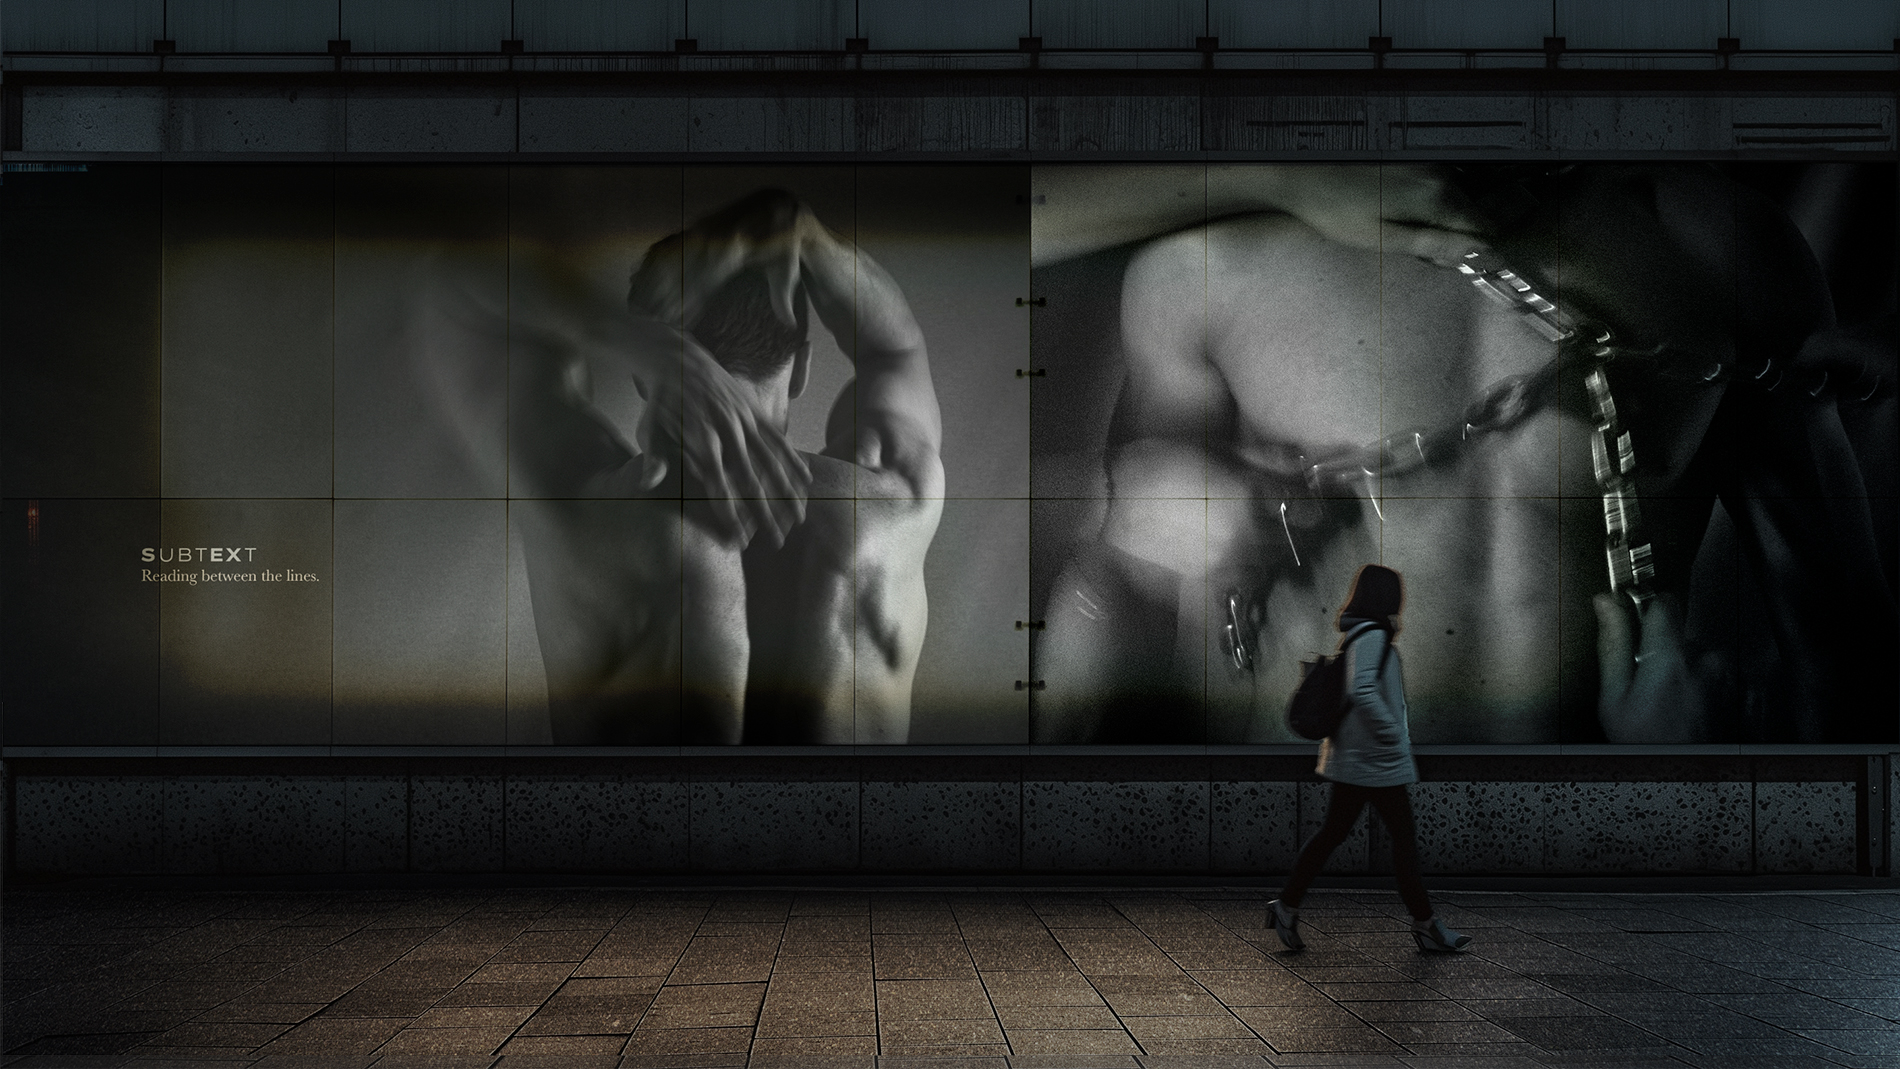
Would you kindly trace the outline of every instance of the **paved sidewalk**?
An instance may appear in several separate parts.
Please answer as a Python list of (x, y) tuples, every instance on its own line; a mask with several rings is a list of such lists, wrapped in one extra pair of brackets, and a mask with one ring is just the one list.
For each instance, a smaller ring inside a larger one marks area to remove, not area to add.
[(497, 1066), (1098, 1067), (1176, 1066), (1595, 1067), (1900, 1067), (1900, 891), (1666, 895), (1445, 892), (1441, 913), (1477, 940), (1467, 956), (1420, 955), (1392, 892), (1314, 892), (1304, 909), (1308, 950), (1285, 954), (1267, 925), (1264, 891), (1216, 888), (1017, 891), (508, 889), (270, 893), (14, 890), (5, 897), (3, 1041), (7, 1066), (172, 1065), (451, 1069)]

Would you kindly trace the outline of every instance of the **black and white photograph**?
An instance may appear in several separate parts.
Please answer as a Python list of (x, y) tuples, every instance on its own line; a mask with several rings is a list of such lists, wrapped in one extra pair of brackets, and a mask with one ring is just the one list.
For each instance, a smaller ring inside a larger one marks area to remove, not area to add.
[(1161, 746), (1290, 744), (1285, 708), (1305, 660), (1336, 645), (1337, 592), (1369, 561), (1407, 576), (1412, 731), (1421, 743), (1892, 742), (1895, 545), (1894, 167), (1882, 164), (192, 165), (104, 165), (7, 177), (6, 627), (25, 654), (7, 676), (7, 735), (15, 744), (643, 746), (993, 744)]
[(1900, 1069), (1900, 2), (1873, 0), (0, 0), (0, 1065), (7, 1069), (1290, 1069)]
[[(14, 635), (38, 652), (9, 675), (9, 737), (16, 742), (625, 746), (1026, 741), (1028, 438), (1027, 204), (1025, 167), (398, 167), (101, 169), (16, 178), (8, 190), (9, 243), (41, 265), (9, 280), (10, 395), (19, 406), (8, 448), (8, 506), (21, 536), (8, 561)], [(64, 703), (106, 677), (116, 697), (75, 725)], [(216, 568), (205, 542), (242, 541), (244, 569)], [(92, 276), (101, 259), (142, 265)]]
[(1406, 574), (1408, 604), (1425, 625), (1408, 634), (1413, 735), (1422, 742), (1487, 744), (1878, 741), (1893, 738), (1895, 526), (1893, 168), (1883, 166), (1297, 165), (1038, 166), (1035, 173), (1036, 362), (1033, 600), (1047, 625), (1036, 637), (1034, 739), (1049, 743), (1262, 743), (1298, 741), (1282, 715), (1304, 657), (1333, 648), (1338, 595), (1362, 564), (1376, 561)]

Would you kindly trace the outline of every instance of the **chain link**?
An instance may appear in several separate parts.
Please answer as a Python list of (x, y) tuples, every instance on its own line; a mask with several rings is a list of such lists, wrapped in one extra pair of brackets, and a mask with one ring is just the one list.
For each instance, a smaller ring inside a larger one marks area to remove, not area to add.
[[(1544, 406), (1564, 373), (1583, 369), (1594, 425), (1591, 441), (1594, 477), (1603, 501), (1606, 551), (1611, 590), (1629, 598), (1639, 609), (1654, 597), (1653, 549), (1643, 523), (1634, 474), (1637, 462), (1634, 441), (1620, 419), (1604, 366), (1621, 357), (1654, 358), (1661, 350), (1630, 350), (1617, 346), (1613, 332), (1598, 323), (1572, 315), (1538, 292), (1534, 285), (1487, 253), (1470, 253), (1456, 267), (1473, 287), (1518, 316), (1531, 331), (1559, 348), (1555, 356), (1535, 372), (1503, 378), (1481, 391), (1456, 421), (1439, 427), (1407, 429), (1345, 455), (1305, 466), (1306, 485), (1316, 492), (1365, 489), (1372, 498), (1377, 480), (1451, 462), (1480, 438), (1512, 429)], [(1725, 369), (1718, 363), (1692, 377), (1707, 382), (1719, 380)]]
[[(1536, 291), (1532, 284), (1488, 253), (1468, 253), (1456, 267), (1472, 285), (1517, 314), (1542, 337), (1559, 345), (1559, 353), (1549, 370), (1561, 371), (1567, 356), (1590, 367), (1583, 378), (1595, 424), (1591, 442), (1594, 476), (1603, 500), (1605, 547), (1611, 591), (1626, 596), (1641, 610), (1654, 596), (1653, 548), (1644, 525), (1635, 481), (1636, 455), (1633, 439), (1621, 422), (1605, 366), (1619, 355), (1613, 332), (1605, 326), (1573, 317)], [(1714, 373), (1703, 376), (1713, 381), (1721, 372), (1718, 364)]]
[[(1654, 551), (1643, 520), (1634, 474), (1637, 466), (1636, 444), (1621, 420), (1605, 367), (1614, 361), (1645, 362), (1654, 374), (1710, 384), (1724, 379), (1731, 369), (1719, 362), (1683, 367), (1659, 360), (1667, 346), (1644, 350), (1621, 347), (1609, 327), (1566, 311), (1538, 292), (1533, 284), (1488, 253), (1468, 253), (1455, 267), (1473, 287), (1516, 315), (1536, 335), (1557, 346), (1557, 354), (1534, 372), (1504, 377), (1482, 390), (1455, 421), (1433, 428), (1412, 428), (1339, 456), (1302, 464), (1306, 488), (1321, 496), (1364, 494), (1378, 509), (1377, 481), (1451, 463), (1477, 440), (1512, 429), (1546, 405), (1565, 374), (1582, 370), (1593, 423), (1591, 442), (1593, 473), (1603, 505), (1605, 552), (1611, 590), (1643, 609), (1655, 596)], [(1238, 586), (1228, 591), (1221, 644), (1235, 672), (1252, 673), (1255, 661), (1252, 633), (1258, 608)], [(1297, 566), (1300, 560), (1283, 500), (1278, 515)]]

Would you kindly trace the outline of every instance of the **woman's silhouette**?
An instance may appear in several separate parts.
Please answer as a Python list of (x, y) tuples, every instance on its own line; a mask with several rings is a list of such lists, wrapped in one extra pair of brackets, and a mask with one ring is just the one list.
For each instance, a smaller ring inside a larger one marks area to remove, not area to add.
[(1299, 905), (1309, 884), (1349, 832), (1365, 805), (1372, 805), (1388, 829), (1399, 892), (1414, 920), (1413, 935), (1421, 951), (1459, 951), (1468, 945), (1471, 937), (1449, 929), (1434, 913), (1419, 872), (1414, 822), (1406, 786), (1418, 780), (1410, 743), (1401, 659), (1394, 643), (1404, 599), (1400, 573), (1375, 563), (1361, 566), (1337, 621), (1348, 684), (1348, 710), (1335, 732), (1321, 743), (1316, 772), (1334, 784), (1324, 825), (1303, 848), (1281, 895), (1268, 905), (1277, 935), (1291, 951), (1305, 946), (1298, 930)]

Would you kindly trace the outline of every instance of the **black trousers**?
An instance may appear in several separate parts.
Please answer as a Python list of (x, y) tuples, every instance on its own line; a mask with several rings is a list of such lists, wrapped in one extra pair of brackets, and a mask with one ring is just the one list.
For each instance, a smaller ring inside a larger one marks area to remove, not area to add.
[(1335, 849), (1344, 841), (1364, 807), (1370, 803), (1388, 830), (1399, 893), (1414, 919), (1424, 921), (1434, 914), (1421, 877), (1417, 855), (1414, 820), (1406, 786), (1370, 787), (1334, 782), (1324, 824), (1302, 850), (1279, 898), (1289, 907), (1297, 908), (1308, 886)]

